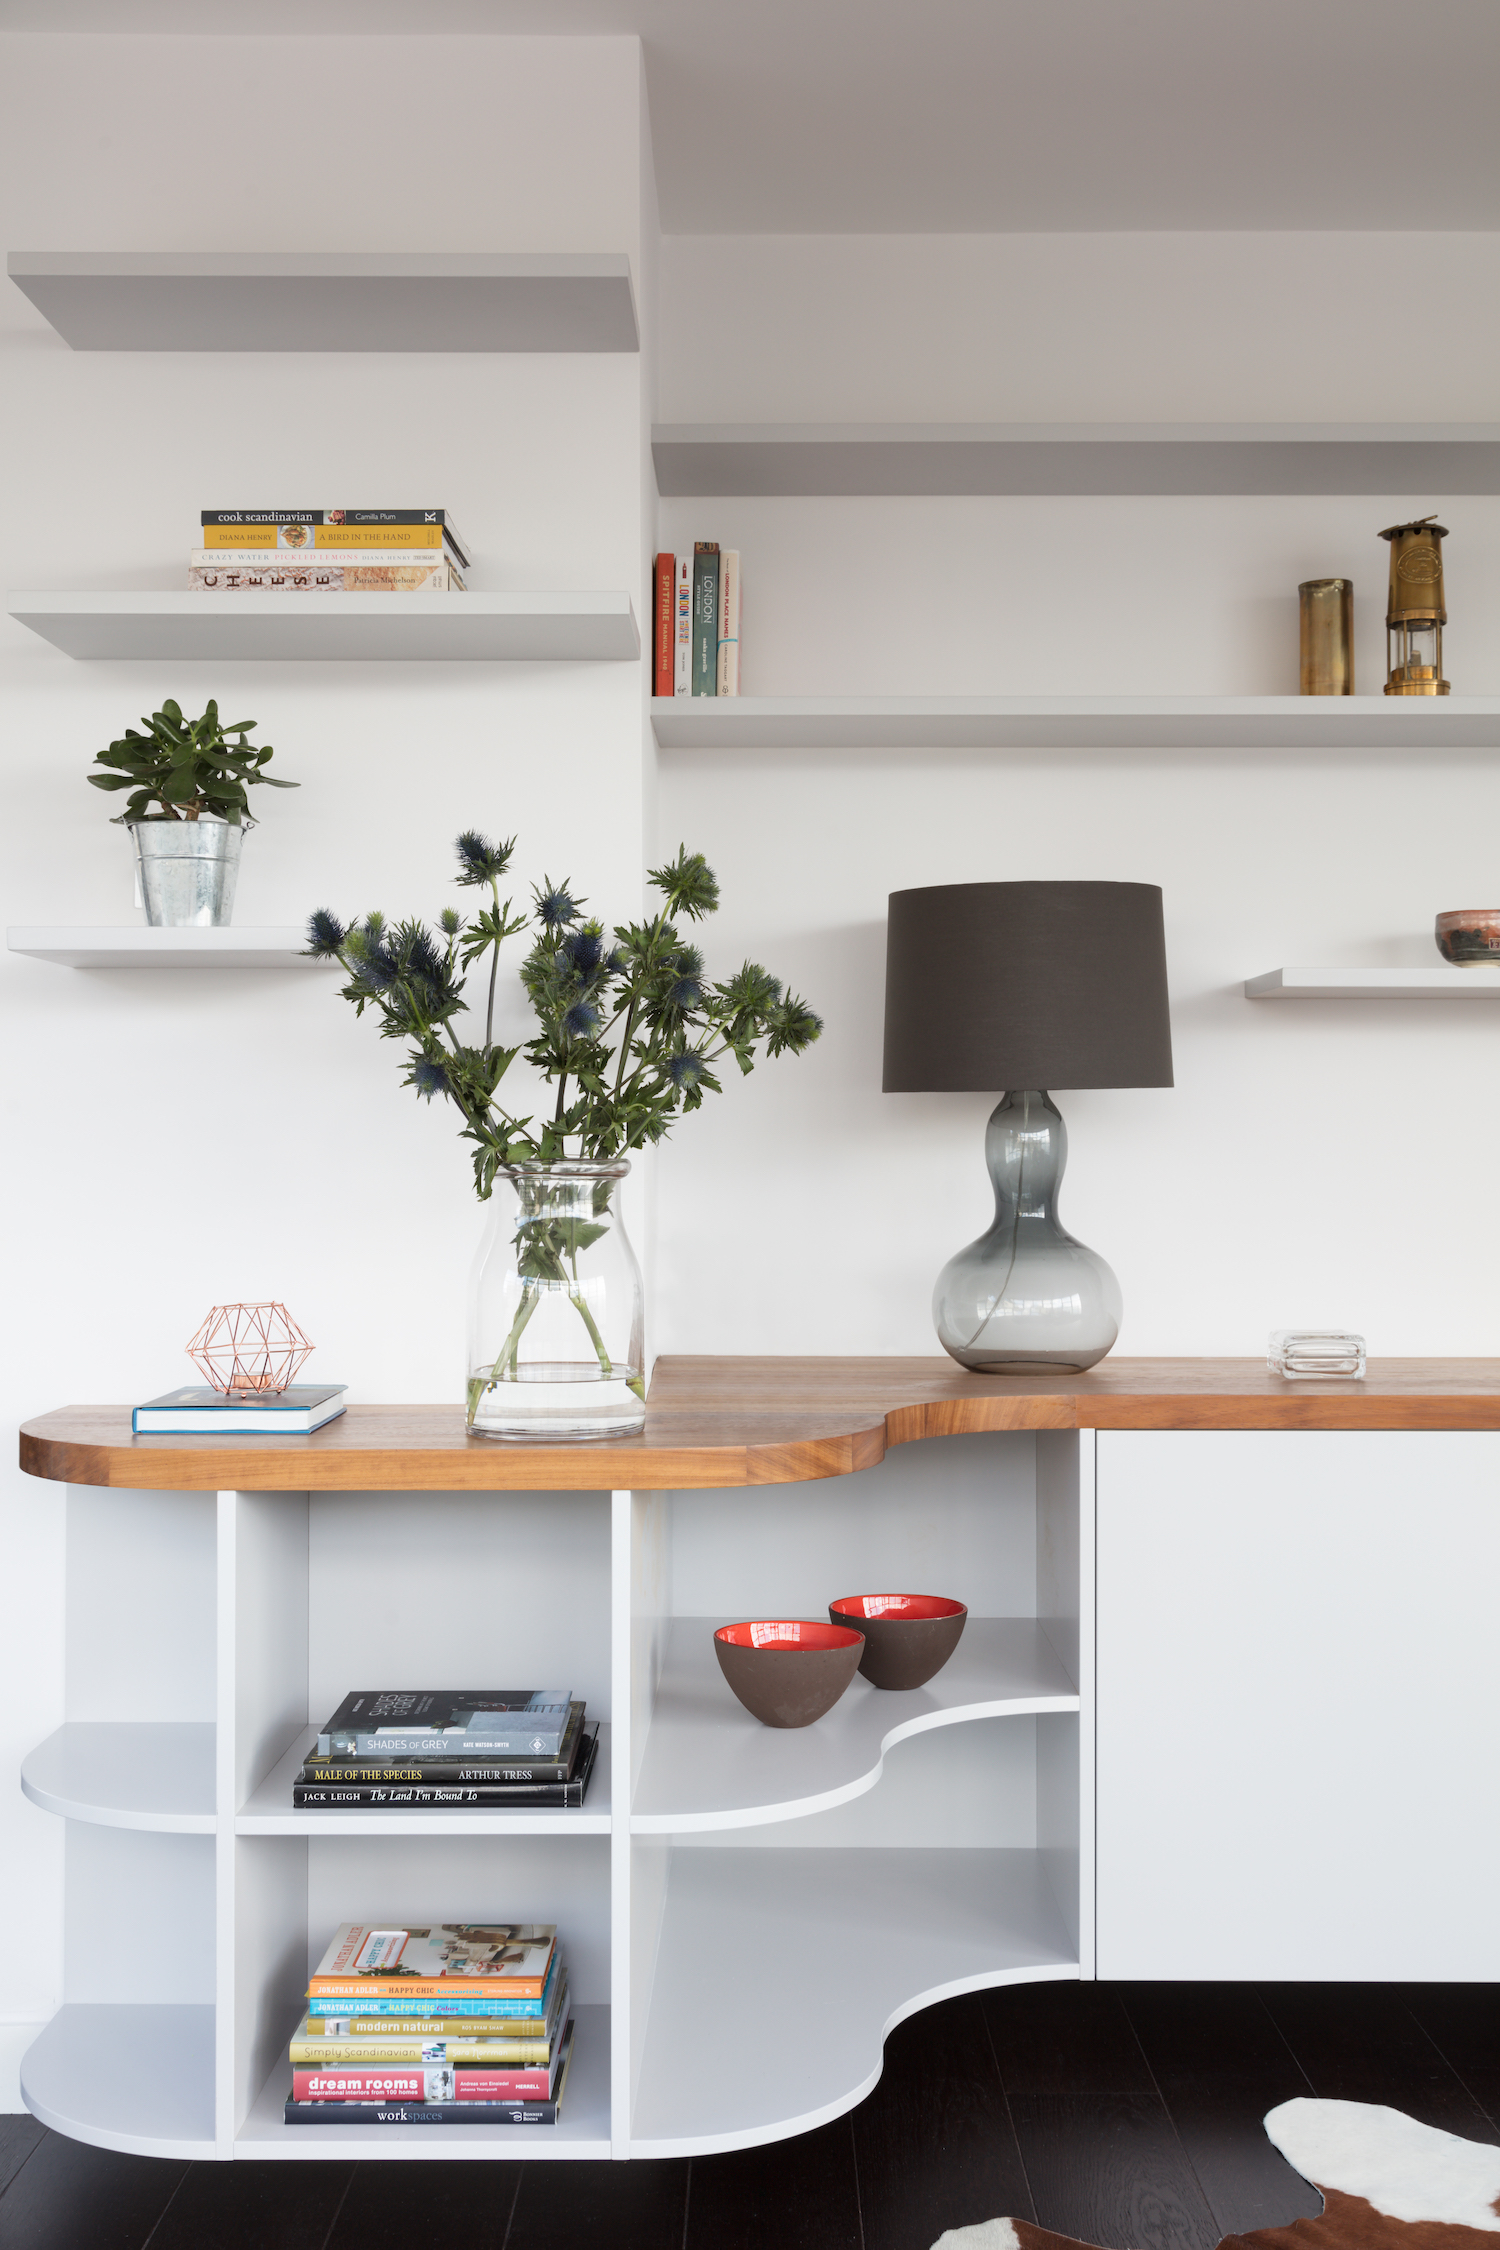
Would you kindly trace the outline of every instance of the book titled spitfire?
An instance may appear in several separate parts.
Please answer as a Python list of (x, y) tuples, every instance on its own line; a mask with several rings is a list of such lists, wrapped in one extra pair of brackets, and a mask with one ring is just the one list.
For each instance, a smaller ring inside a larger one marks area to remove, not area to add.
[(466, 1997), (506, 2002), (511, 1998), (541, 2000), (556, 1944), (556, 1925), (500, 1924), (399, 1927), (341, 1924), (307, 1986), (307, 1999), (399, 1997), (408, 2007), (440, 2001), (457, 1986)]
[(337, 1756), (386, 1763), (431, 1758), (462, 1762), (499, 1757), (553, 1759), (559, 1755), (571, 1715), (570, 1689), (358, 1691), (349, 1694), (317, 1737), (317, 1757)]

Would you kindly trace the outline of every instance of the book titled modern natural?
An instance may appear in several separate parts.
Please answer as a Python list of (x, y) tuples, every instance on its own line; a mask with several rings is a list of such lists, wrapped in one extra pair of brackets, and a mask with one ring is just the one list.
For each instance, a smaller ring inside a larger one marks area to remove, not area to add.
[(288, 2125), (480, 2124), (555, 2125), (561, 2111), (574, 2037), (567, 1974), (554, 1924), (495, 1923), (424, 1926), (341, 1924), (306, 1987), (307, 2012), (289, 2044), (294, 2088), (284, 2107)]

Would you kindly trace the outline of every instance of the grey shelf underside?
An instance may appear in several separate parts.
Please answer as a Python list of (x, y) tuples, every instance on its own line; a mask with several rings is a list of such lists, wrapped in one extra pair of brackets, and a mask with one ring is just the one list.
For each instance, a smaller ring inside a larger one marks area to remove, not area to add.
[(1500, 425), (1409, 426), (1367, 425), (950, 425), (668, 425), (652, 433), (657, 479), (661, 496), (993, 496), (1382, 495), (1427, 497), (1500, 494)]
[(230, 352), (637, 352), (640, 343), (628, 259), (624, 254), (354, 253), (15, 253), (7, 259), (10, 277), (70, 347), (79, 350)]

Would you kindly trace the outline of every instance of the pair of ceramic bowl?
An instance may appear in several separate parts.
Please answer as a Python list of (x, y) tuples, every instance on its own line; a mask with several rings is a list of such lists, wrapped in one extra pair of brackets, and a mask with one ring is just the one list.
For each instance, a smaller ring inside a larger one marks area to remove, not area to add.
[(777, 1728), (799, 1728), (815, 1722), (836, 1704), (858, 1671), (877, 1688), (900, 1691), (922, 1686), (946, 1664), (957, 1645), (967, 1617), (966, 1606), (949, 1598), (914, 1595), (847, 1596), (829, 1605), (829, 1624), (804, 1620), (758, 1620), (728, 1625), (715, 1632), (714, 1644), (721, 1671), (737, 1699), (762, 1723)]

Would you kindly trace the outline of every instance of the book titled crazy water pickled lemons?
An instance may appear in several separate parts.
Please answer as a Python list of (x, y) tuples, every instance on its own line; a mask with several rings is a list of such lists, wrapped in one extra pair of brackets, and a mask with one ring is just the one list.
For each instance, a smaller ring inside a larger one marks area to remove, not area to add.
[(541, 2000), (556, 1947), (556, 1925), (506, 1924), (408, 1927), (341, 1924), (307, 1986), (307, 1999), (397, 1997), (409, 2003), (440, 1999), (455, 1987), (474, 1998)]

